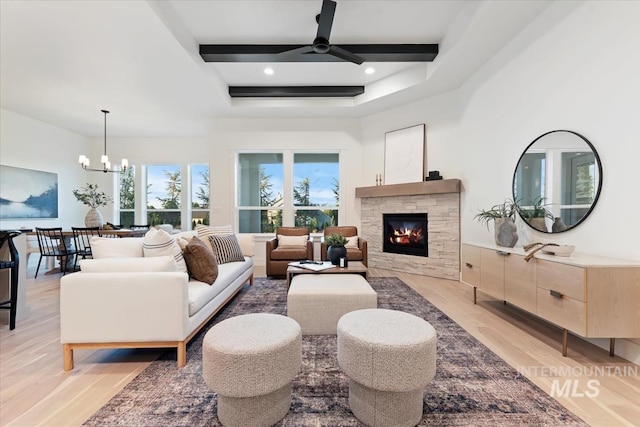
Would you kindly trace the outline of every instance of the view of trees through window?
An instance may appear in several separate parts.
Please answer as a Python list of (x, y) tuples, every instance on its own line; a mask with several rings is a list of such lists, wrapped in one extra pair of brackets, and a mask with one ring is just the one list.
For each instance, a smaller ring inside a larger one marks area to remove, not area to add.
[(125, 227), (129, 227), (130, 225), (135, 224), (135, 166), (131, 166), (120, 174), (120, 197), (119, 224)]
[[(338, 224), (339, 189), (339, 155), (335, 153), (293, 153), (293, 164), (284, 164), (282, 153), (238, 153), (238, 211), (240, 232), (269, 233), (275, 232), (276, 227), (284, 225), (305, 226), (312, 232), (321, 232), (326, 226)], [(284, 180), (285, 171), (292, 175), (293, 186), (287, 190), (289, 197), (285, 197)], [(283, 217), (286, 211), (294, 219), (292, 224), (283, 224)]]
[(208, 165), (192, 165), (190, 170), (191, 172), (191, 179), (192, 229), (195, 229), (196, 224), (209, 225), (209, 199), (210, 195), (209, 174), (209, 169)]
[[(147, 223), (151, 225), (166, 224), (171, 224), (177, 229), (181, 229), (182, 201), (183, 184), (180, 165), (148, 165), (146, 169), (146, 195), (145, 193)], [(209, 166), (203, 165), (190, 165), (191, 176), (190, 189), (185, 189), (191, 197), (191, 206), (189, 210), (191, 217), (192, 228), (196, 223), (209, 224)], [(135, 176), (135, 170), (133, 166), (120, 175), (120, 224), (126, 227), (136, 223), (135, 218), (136, 209)]]

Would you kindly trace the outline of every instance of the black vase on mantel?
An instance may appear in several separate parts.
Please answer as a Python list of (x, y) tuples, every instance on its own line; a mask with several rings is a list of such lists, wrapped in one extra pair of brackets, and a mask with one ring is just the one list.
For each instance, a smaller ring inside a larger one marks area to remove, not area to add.
[(348, 256), (347, 255), (347, 250), (345, 246), (329, 246), (327, 250), (327, 255), (332, 265), (339, 265), (339, 262), (340, 258)]

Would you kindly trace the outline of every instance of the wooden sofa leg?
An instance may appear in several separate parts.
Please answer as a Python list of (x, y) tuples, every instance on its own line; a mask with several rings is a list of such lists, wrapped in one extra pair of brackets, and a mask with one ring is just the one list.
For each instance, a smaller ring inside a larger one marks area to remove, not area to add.
[(185, 366), (186, 364), (186, 343), (187, 342), (183, 341), (178, 343), (177, 348), (177, 366), (181, 368)]
[(72, 370), (74, 366), (73, 355), (73, 350), (69, 344), (63, 344), (63, 359), (64, 371), (68, 371)]
[(253, 286), (254, 284), (254, 275), (252, 274), (249, 279), (250, 286)]

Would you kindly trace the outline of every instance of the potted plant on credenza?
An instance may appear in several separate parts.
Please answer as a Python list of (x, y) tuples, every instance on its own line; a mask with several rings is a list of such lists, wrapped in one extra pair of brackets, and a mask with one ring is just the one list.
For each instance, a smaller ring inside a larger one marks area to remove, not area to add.
[(506, 199), (503, 203), (497, 204), (486, 210), (482, 209), (479, 213), (474, 216), (475, 219), (486, 225), (488, 230), (490, 221), (494, 223), (494, 235), (495, 241), (498, 246), (509, 247), (514, 247), (518, 239), (517, 229), (515, 223), (515, 217), (518, 210), (518, 205), (512, 199)]

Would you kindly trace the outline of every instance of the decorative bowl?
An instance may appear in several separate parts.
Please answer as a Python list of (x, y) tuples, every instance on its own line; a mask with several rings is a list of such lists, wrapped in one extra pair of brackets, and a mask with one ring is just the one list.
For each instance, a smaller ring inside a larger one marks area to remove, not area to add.
[(575, 251), (575, 246), (571, 245), (561, 245), (557, 246), (548, 246), (541, 250), (544, 253), (559, 256), (569, 256)]

